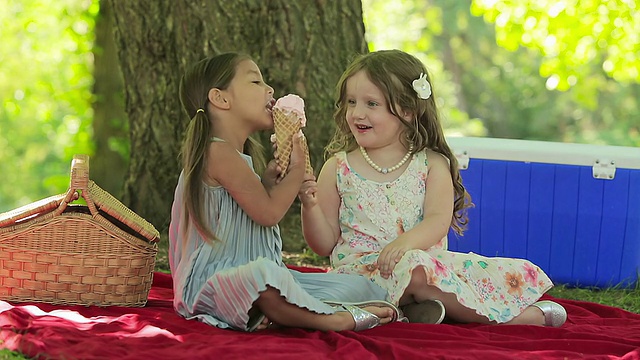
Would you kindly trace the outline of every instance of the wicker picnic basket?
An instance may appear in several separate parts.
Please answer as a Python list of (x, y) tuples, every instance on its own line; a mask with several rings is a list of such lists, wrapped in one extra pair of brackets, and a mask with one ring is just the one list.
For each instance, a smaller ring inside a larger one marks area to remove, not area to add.
[[(70, 305), (126, 306), (145, 306), (151, 285), (157, 251), (158, 232), (155, 228), (89, 179), (89, 156), (77, 154), (72, 161), (70, 187), (66, 193), (50, 197), (5, 213), (0, 214), (0, 300), (19, 302), (41, 302)], [(86, 205), (74, 203), (80, 196), (85, 200)]]

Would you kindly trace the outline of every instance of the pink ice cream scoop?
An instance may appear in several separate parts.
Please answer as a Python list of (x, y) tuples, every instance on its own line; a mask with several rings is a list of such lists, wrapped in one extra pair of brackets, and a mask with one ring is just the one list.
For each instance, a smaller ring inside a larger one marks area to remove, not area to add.
[[(294, 94), (289, 94), (278, 99), (273, 107), (272, 111), (274, 123), (275, 137), (272, 141), (275, 141), (278, 150), (277, 163), (285, 174), (289, 164), (291, 154), (293, 147), (292, 136), (297, 133), (302, 132), (300, 129), (306, 125), (306, 118), (304, 108), (304, 100), (300, 97)], [(313, 169), (311, 166), (308, 145), (304, 136), (301, 137), (302, 145), (305, 152), (305, 171), (309, 174), (313, 174)]]
[(277, 100), (273, 108), (278, 108), (286, 112), (291, 112), (295, 113), (299, 116), (302, 128), (306, 125), (306, 118), (304, 108), (304, 100), (297, 95), (293, 94), (289, 94), (282, 97)]

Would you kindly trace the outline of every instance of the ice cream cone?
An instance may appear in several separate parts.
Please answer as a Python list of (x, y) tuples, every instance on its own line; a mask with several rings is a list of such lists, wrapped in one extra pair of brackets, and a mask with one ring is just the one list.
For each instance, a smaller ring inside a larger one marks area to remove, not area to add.
[(310, 162), (310, 155), (307, 141), (305, 136), (303, 136), (301, 140), (303, 149), (305, 154), (305, 173), (313, 175), (314, 173), (313, 169)]
[[(276, 161), (281, 168), (283, 173), (286, 173), (290, 162), (290, 158), (293, 147), (292, 136), (299, 132), (306, 122), (303, 106), (303, 101), (295, 95), (288, 95), (284, 98), (295, 98), (298, 109), (290, 108), (288, 103), (284, 108), (279, 106), (280, 102), (277, 102), (272, 111), (277, 149), (278, 155)], [(305, 153), (305, 171), (309, 174), (313, 174), (313, 169), (311, 166), (308, 145), (304, 136), (301, 140), (303, 149)]]

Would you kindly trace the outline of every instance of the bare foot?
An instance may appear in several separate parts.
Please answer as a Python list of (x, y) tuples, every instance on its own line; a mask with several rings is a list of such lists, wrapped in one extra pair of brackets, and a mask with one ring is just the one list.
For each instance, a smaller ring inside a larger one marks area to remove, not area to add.
[(529, 306), (523, 313), (523, 315), (528, 316), (529, 320), (534, 325), (544, 326), (545, 322), (545, 316), (543, 312), (538, 308), (533, 306)]
[(372, 306), (368, 306), (363, 308), (363, 310), (365, 310), (377, 316), (381, 319), (380, 322), (382, 324), (386, 324), (391, 322), (393, 318), (394, 312), (391, 308), (386, 307)]
[(545, 320), (544, 313), (538, 308), (534, 306), (529, 306), (519, 315), (505, 324), (516, 325), (529, 325), (544, 326)]
[(272, 324), (270, 320), (265, 316), (260, 324), (256, 327), (256, 331), (263, 330), (264, 330), (270, 327), (271, 323)]

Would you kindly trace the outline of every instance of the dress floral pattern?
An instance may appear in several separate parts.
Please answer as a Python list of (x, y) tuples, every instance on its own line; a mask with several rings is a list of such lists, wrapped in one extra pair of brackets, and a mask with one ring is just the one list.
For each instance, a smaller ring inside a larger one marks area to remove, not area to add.
[(423, 218), (423, 207), (428, 169), (426, 152), (416, 153), (406, 170), (394, 181), (382, 183), (365, 179), (351, 168), (344, 152), (337, 153), (337, 187), (341, 200), (339, 212), (341, 236), (331, 255), (332, 271), (347, 274), (358, 274), (368, 278), (388, 291), (390, 301), (397, 305), (409, 283), (412, 271), (422, 267), (426, 273), (428, 284), (439, 288), (443, 291), (455, 294), (460, 303), (493, 321), (500, 323), (509, 321), (539, 299), (553, 284), (546, 274), (537, 266), (526, 260), (514, 258), (486, 257), (472, 253), (460, 253), (447, 250), (447, 237), (427, 250), (411, 250), (406, 253), (394, 269), (392, 276), (386, 279), (380, 276), (376, 263), (381, 250), (402, 233), (416, 226)]

